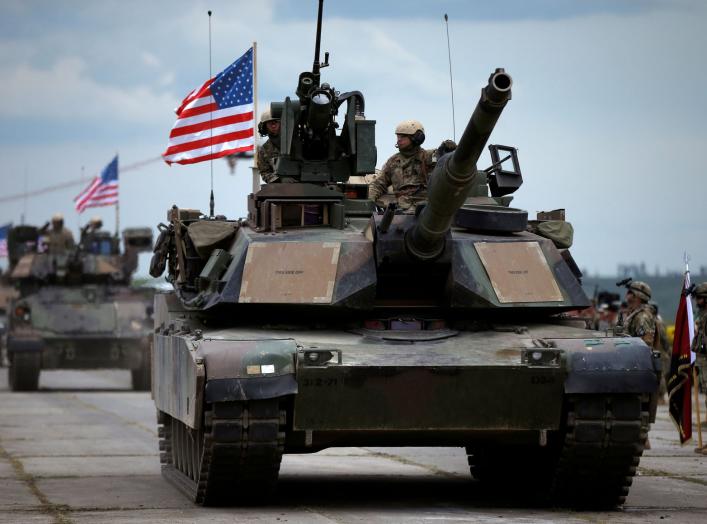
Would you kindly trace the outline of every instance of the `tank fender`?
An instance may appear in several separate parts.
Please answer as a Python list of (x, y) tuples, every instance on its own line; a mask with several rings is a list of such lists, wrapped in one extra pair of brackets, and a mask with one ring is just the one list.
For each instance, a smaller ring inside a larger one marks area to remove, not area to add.
[(294, 339), (258, 339), (252, 340), (204, 339), (200, 348), (205, 358), (206, 372), (205, 401), (210, 402), (255, 400), (273, 398), (297, 393), (297, 383), (295, 377), (295, 358), (298, 346)]
[(43, 342), (41, 338), (37, 337), (16, 337), (8, 335), (7, 342), (7, 353), (16, 353), (41, 352), (43, 347)]
[(565, 383), (565, 390), (567, 394), (596, 393), (655, 393), (658, 388), (660, 373), (660, 360), (640, 338), (607, 338), (571, 340), (565, 339), (545, 340), (551, 345), (565, 350), (568, 374)]

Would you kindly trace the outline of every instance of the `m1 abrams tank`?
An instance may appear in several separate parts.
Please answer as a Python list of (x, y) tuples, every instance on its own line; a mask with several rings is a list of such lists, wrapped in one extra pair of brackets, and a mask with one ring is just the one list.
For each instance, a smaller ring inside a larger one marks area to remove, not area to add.
[[(281, 118), (281, 147), (274, 171), (299, 183), (265, 185), (249, 198), (248, 218), (237, 221), (206, 217), (194, 210), (171, 208), (151, 265), (155, 277), (167, 268), (175, 292), (156, 294), (153, 363), (153, 395), (157, 409), (163, 475), (199, 504), (248, 504), (265, 499), (276, 485), (282, 454), (315, 452), (331, 446), (458, 446), (466, 449), (472, 475), (485, 483), (502, 485), (505, 494), (534, 492), (550, 503), (579, 508), (612, 508), (625, 500), (655, 414), (660, 362), (640, 339), (611, 337), (584, 329), (584, 322), (566, 318), (563, 313), (590, 305), (579, 283), (580, 274), (560, 238), (539, 225), (564, 226), (559, 213), (531, 224), (546, 236), (527, 231), (527, 213), (508, 207), (511, 192), (521, 186), (520, 172), (514, 148), (493, 147), (494, 166), (484, 173), (475, 165), (505, 104), (511, 99), (511, 77), (501, 68), (492, 74), (454, 152), (442, 157), (429, 177), (428, 200), (413, 214), (396, 214), (393, 205), (379, 213), (367, 198), (367, 187), (347, 184), (348, 177), (373, 172), (376, 161), (373, 121), (365, 119), (363, 94), (355, 91), (341, 94), (320, 81), (318, 51), (312, 71), (300, 74), (296, 98), (271, 104), (271, 113)], [(504, 170), (503, 152), (515, 166)], [(340, 130), (335, 125), (336, 113), (344, 113)]]
[(8, 317), (7, 350), (9, 365), (9, 382), (13, 391), (32, 391), (37, 389), (41, 370), (62, 368), (69, 369), (126, 368), (131, 370), (133, 389), (150, 390), (149, 347), (152, 326), (152, 289), (131, 288), (130, 279), (137, 267), (137, 254), (152, 249), (152, 232), (148, 227), (123, 230), (124, 254), (119, 253), (119, 239), (106, 232), (82, 232), (82, 240), (76, 248), (57, 253), (41, 252), (42, 237), (41, 230), (33, 226), (17, 226), (11, 230), (8, 239), (11, 269), (10, 277), (19, 293), (12, 301)]

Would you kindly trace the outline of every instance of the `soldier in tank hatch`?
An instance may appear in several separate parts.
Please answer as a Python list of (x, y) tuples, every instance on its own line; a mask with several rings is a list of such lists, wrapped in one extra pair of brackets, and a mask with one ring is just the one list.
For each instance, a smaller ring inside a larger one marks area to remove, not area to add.
[(391, 184), (397, 200), (398, 207), (404, 210), (413, 210), (416, 204), (426, 200), (428, 179), (431, 172), (440, 156), (456, 149), (456, 144), (450, 140), (444, 141), (437, 150), (425, 150), (421, 146), (425, 139), (424, 126), (417, 120), (405, 120), (396, 126), (395, 133), (397, 138), (396, 143), (399, 152), (391, 156), (384, 165), (380, 174), (369, 184), (369, 198), (374, 201), (378, 201), (387, 191)]
[(274, 174), (274, 162), (280, 151), (280, 119), (272, 117), (270, 111), (264, 111), (261, 115), (258, 130), (260, 136), (269, 138), (258, 148), (257, 159), (257, 165), (261, 178), (265, 183), (288, 182), (294, 182), (294, 180), (288, 177), (282, 179)]
[(83, 249), (90, 251), (94, 251), (94, 242), (98, 237), (103, 224), (102, 219), (98, 216), (93, 216), (90, 220), (81, 230), (81, 234), (80, 243)]
[(61, 213), (57, 213), (52, 216), (51, 223), (51, 229), (49, 222), (41, 228), (40, 232), (46, 236), (47, 252), (51, 254), (60, 254), (72, 249), (75, 247), (75, 241), (73, 235), (70, 230), (64, 227), (64, 218)]
[(649, 285), (644, 282), (638, 281), (631, 281), (626, 286), (627, 290), (625, 299), (627, 304), (627, 309), (623, 313), (617, 324), (617, 332), (622, 331), (630, 336), (642, 338), (649, 347), (653, 349), (656, 332), (656, 320), (652, 309), (648, 304), (651, 297), (651, 289)]

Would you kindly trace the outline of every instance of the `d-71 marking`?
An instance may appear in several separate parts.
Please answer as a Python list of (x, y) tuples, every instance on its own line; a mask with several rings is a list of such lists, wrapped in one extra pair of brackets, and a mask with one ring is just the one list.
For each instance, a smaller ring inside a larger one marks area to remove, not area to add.
[(301, 382), (302, 387), (330, 387), (338, 385), (338, 378), (304, 378)]

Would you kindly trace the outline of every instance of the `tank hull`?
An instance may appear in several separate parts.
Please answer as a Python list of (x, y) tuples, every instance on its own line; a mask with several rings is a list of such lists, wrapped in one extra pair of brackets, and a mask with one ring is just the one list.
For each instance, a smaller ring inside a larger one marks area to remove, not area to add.
[[(417, 330), (320, 329), (257, 327), (243, 315), (237, 325), (204, 328), (217, 319), (203, 311), (185, 311), (173, 294), (156, 295), (156, 322), (171, 329), (155, 334), (153, 358), (154, 384), (153, 394), (163, 428), (162, 457), (165, 474), (199, 503), (216, 503), (222, 495), (218, 483), (202, 482), (212, 466), (226, 469), (237, 485), (242, 474), (237, 464), (215, 459), (208, 446), (218, 444), (225, 456), (245, 452), (249, 445), (264, 445), (272, 461), (257, 467), (269, 472), (262, 485), (274, 486), (281, 454), (314, 452), (332, 446), (458, 446), (467, 448), (472, 474), (487, 481), (499, 463), (513, 456), (523, 472), (540, 471), (530, 457), (546, 457), (542, 470), (546, 483), (530, 480), (554, 503), (583, 507), (611, 507), (623, 501), (655, 415), (659, 365), (649, 348), (639, 339), (612, 337), (580, 328), (582, 322), (558, 320), (553, 323), (529, 323), (523, 326), (499, 323), (482, 330), (449, 329)], [(578, 444), (603, 456), (619, 457), (587, 477), (579, 477)], [(201, 446), (190, 460), (191, 470), (172, 455), (190, 453), (168, 438), (181, 433), (198, 436)], [(246, 430), (242, 413), (267, 406), (257, 434)], [(601, 476), (617, 477), (595, 500), (572, 498), (578, 490), (597, 490)], [(268, 441), (248, 441), (262, 431)], [(563, 491), (563, 485), (577, 488)]]
[(132, 289), (128, 287), (86, 286), (78, 287), (49, 286), (41, 288), (37, 293), (20, 298), (21, 307), (31, 312), (24, 318), (11, 318), (7, 338), (7, 351), (11, 386), (16, 390), (37, 390), (40, 370), (57, 369), (94, 369), (107, 368), (130, 369), (133, 375), (133, 387), (140, 390), (149, 389), (151, 328), (146, 310), (150, 307), (150, 292)]

